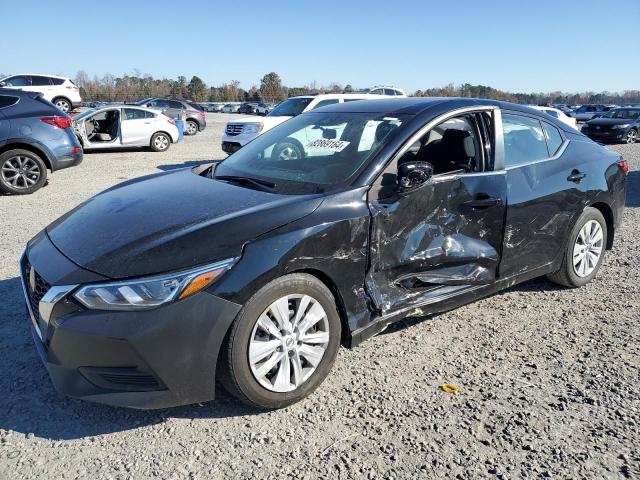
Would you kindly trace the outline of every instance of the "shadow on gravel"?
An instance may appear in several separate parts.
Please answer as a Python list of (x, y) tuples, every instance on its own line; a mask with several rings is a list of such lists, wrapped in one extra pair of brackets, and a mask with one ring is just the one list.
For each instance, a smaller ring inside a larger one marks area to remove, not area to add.
[(156, 167), (160, 170), (165, 171), (189, 167), (194, 167), (213, 162), (216, 160), (211, 159), (210, 160), (188, 161), (182, 163), (174, 164), (169, 164), (159, 165)]
[(640, 207), (640, 171), (630, 171), (627, 176), (626, 195), (625, 206), (631, 208), (636, 208)]
[(20, 280), (16, 277), (0, 281), (0, 367), (0, 430), (10, 430), (28, 435), (56, 440), (68, 440), (128, 430), (161, 423), (167, 418), (210, 419), (258, 415), (265, 411), (244, 406), (228, 395), (220, 385), (216, 387), (217, 400), (208, 403), (160, 410), (145, 411), (106, 406), (65, 397), (56, 392), (35, 349), (27, 320)]

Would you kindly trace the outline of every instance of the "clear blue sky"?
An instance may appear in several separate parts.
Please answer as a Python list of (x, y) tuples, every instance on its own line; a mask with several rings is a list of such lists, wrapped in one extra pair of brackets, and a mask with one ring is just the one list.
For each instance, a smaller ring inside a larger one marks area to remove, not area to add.
[(287, 86), (338, 83), (364, 87), (376, 84), (393, 84), (410, 91), (454, 83), (482, 84), (505, 90), (522, 92), (562, 90), (568, 91), (640, 89), (640, 4), (633, 0), (627, 5), (590, 0), (486, 1), (460, 0), (438, 1), (379, 1), (353, 2), (326, 0), (316, 1), (164, 1), (63, 1), (1, 0), (2, 32), (0, 39), (0, 73), (40, 72), (74, 77), (78, 69), (93, 75), (133, 73), (134, 69), (160, 77), (199, 76), (210, 86), (237, 79), (245, 89), (257, 84), (264, 73), (277, 71)]

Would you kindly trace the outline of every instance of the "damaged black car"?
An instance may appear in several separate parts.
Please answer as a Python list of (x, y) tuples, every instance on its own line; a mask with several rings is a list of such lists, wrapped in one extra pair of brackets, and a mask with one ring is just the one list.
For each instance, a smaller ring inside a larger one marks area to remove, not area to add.
[(134, 179), (102, 192), (48, 226), (29, 242), (21, 261), (22, 281), (35, 344), (55, 386), (62, 394), (102, 403), (140, 408), (156, 408), (213, 400), (217, 380), (242, 402), (265, 408), (284, 407), (310, 395), (329, 373), (340, 345), (353, 347), (405, 316), (444, 311), (541, 275), (568, 287), (580, 287), (594, 279), (621, 223), (628, 166), (621, 157), (544, 113), (517, 105), (488, 100), (404, 98), (341, 103), (307, 112), (267, 132), (223, 161)]

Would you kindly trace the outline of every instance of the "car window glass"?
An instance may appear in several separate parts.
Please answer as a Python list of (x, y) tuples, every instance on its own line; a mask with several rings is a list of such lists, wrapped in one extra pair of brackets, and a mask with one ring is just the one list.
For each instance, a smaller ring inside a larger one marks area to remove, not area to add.
[(50, 78), (50, 81), (52, 85), (61, 85), (63, 84), (65, 80), (61, 78)]
[(125, 120), (129, 120), (144, 119), (146, 111), (137, 109), (125, 108), (124, 111), (124, 118)]
[(534, 118), (515, 114), (504, 113), (502, 117), (504, 140), (505, 166), (512, 166), (543, 159), (548, 157), (546, 141), (540, 121)]
[(588, 106), (590, 107), (587, 107), (586, 111), (589, 112), (594, 112), (596, 111), (596, 107), (592, 106)]
[(145, 118), (154, 118), (157, 116), (153, 113), (148, 111), (145, 111), (144, 114), (145, 114)]
[(428, 132), (400, 159), (398, 163), (404, 163), (410, 161), (420, 161), (430, 163), (433, 167), (434, 175), (456, 172), (465, 173), (481, 171), (482, 165), (481, 143), (475, 120), (470, 115), (451, 118), (433, 128)]
[(542, 122), (543, 127), (547, 142), (549, 154), (551, 156), (555, 155), (561, 145), (563, 141), (562, 137), (558, 129), (552, 125), (546, 122)]
[(10, 96), (0, 95), (0, 108), (8, 107), (17, 103), (19, 99), (18, 97)]
[(312, 109), (312, 110), (315, 109), (329, 105), (338, 103), (340, 101), (337, 99), (325, 99), (327, 100), (322, 100), (315, 105)]
[(168, 100), (167, 103), (169, 107), (169, 108), (180, 109), (185, 109), (182, 103), (177, 101)]
[(29, 86), (30, 84), (29, 79), (25, 76), (19, 75), (17, 76), (11, 77), (5, 80), (4, 81), (7, 86), (19, 87), (22, 86)]
[(552, 110), (545, 110), (546, 113), (556, 118), (558, 118), (558, 113), (556, 111)]
[(31, 76), (31, 82), (32, 86), (49, 86), (51, 85), (48, 77), (38, 76)]
[(395, 96), (395, 91), (391, 89), (384, 89), (384, 94), (390, 96)]

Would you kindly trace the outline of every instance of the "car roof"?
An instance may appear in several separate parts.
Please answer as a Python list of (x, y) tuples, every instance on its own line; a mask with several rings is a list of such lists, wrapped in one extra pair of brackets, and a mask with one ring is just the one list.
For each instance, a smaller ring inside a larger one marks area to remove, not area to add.
[(1, 78), (7, 78), (17, 76), (40, 76), (54, 78), (66, 80), (70, 78), (68, 77), (64, 77), (56, 75), (47, 74), (41, 73), (14, 73), (16, 74), (7, 75)]

